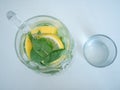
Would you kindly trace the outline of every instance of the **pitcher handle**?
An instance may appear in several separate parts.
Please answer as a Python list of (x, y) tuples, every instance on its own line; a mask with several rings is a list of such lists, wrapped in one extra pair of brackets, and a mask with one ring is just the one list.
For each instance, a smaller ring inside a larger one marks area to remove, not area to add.
[(20, 27), (22, 23), (20, 19), (17, 17), (16, 13), (12, 11), (8, 11), (6, 15), (9, 21), (13, 22), (18, 28)]

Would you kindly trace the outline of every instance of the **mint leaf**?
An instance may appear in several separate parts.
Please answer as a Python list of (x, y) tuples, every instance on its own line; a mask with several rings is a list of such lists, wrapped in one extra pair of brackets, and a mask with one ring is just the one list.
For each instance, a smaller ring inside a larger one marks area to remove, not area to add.
[(30, 32), (29, 35), (29, 36), (32, 42), (33, 47), (34, 51), (40, 55), (42, 57), (44, 57), (48, 55), (53, 49), (53, 47), (52, 42), (48, 41), (46, 40), (48, 39), (42, 38), (38, 39), (33, 37)]
[(64, 50), (65, 49), (57, 49), (59, 50), (55, 50), (51, 52), (48, 56), (43, 59), (45, 60), (41, 62), (44, 62), (45, 66), (46, 65), (54, 61), (60, 57)]
[(33, 48), (41, 57), (45, 57), (45, 56), (49, 55), (49, 54), (52, 50), (53, 49), (52, 45), (53, 44), (49, 42), (44, 38), (39, 38), (41, 39), (36, 39), (32, 40)]
[(56, 50), (50, 53), (49, 55), (50, 57), (49, 62), (51, 62), (59, 58), (61, 55), (64, 49), (58, 49), (60, 50)]
[(39, 62), (43, 60), (43, 58), (39, 56), (41, 55), (38, 55), (32, 48), (30, 55), (31, 56), (31, 60), (33, 60), (38, 63), (41, 63)]

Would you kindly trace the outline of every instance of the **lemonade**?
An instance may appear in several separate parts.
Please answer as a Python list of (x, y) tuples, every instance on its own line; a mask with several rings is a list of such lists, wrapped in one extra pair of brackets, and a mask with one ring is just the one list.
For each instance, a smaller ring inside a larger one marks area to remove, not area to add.
[(28, 33), (26, 36), (25, 40), (25, 44), (24, 46), (26, 54), (29, 59), (30, 60), (35, 62), (39, 64), (45, 65), (46, 66), (51, 65), (51, 64), (56, 62), (57, 63), (60, 59), (61, 61), (61, 56), (65, 49), (64, 43), (63, 42), (60, 36), (58, 36), (58, 29), (56, 27), (48, 25), (44, 25), (46, 26), (39, 26), (33, 29), (29, 32)]

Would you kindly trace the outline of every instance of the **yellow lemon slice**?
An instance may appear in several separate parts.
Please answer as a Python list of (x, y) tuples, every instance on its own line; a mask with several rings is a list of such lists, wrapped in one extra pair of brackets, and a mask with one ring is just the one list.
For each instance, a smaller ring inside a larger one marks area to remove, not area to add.
[(44, 34), (42, 35), (41, 35), (37, 38), (44, 38), (48, 39), (48, 40), (53, 42), (53, 44), (57, 45), (54, 47), (57, 47), (57, 49), (64, 49), (64, 47), (63, 43), (59, 37), (57, 35), (53, 34)]
[(27, 36), (25, 40), (25, 50), (28, 57), (29, 58), (30, 58), (30, 54), (32, 47), (32, 43), (28, 36)]
[(39, 27), (34, 28), (36, 29), (31, 30), (31, 34), (34, 34), (40, 31), (40, 33), (45, 33), (43, 34), (47, 33), (52, 34), (57, 34), (57, 28), (52, 26), (41, 26)]

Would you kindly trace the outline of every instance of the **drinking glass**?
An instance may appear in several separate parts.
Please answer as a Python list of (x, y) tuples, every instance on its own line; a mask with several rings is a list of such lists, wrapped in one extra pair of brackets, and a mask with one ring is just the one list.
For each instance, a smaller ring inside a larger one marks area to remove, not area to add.
[(111, 64), (112, 64), (115, 59), (117, 55), (117, 49), (116, 45), (113, 40), (109, 37), (105, 35), (99, 34), (95, 34), (97, 35), (94, 35), (89, 38), (88, 39), (84, 45), (83, 49), (83, 53), (85, 58), (88, 62), (89, 63), (94, 66), (97, 67), (105, 67)]

